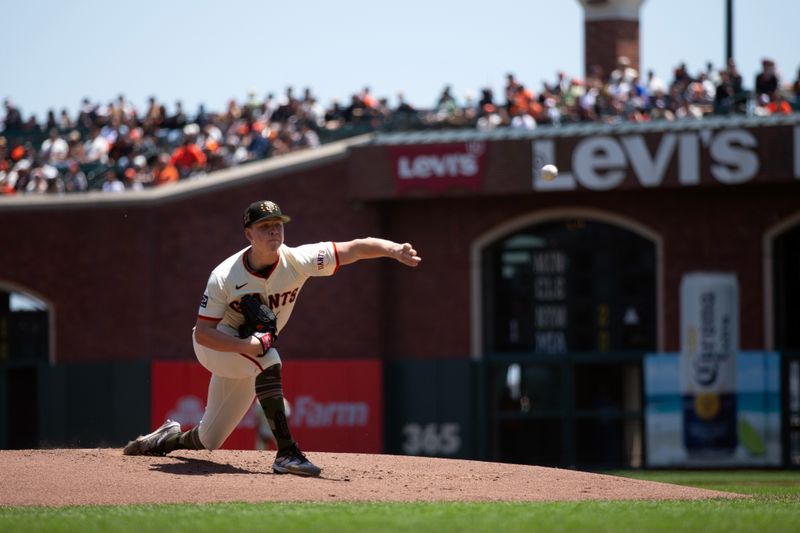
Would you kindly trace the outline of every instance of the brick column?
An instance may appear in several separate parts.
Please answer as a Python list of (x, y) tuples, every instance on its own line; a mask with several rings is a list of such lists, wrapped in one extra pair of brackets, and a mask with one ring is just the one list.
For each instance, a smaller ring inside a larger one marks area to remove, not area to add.
[(630, 60), (630, 66), (640, 71), (639, 20), (639, 9), (645, 0), (578, 0), (584, 8), (585, 18), (585, 75), (589, 74), (594, 66), (598, 66), (602, 69), (603, 77), (607, 77), (616, 66), (618, 57), (625, 56)]

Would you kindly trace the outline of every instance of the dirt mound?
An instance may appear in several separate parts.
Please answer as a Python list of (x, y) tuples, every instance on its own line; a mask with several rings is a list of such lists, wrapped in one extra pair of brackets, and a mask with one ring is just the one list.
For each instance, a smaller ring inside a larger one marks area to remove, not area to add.
[(93, 504), (192, 503), (240, 501), (259, 502), (270, 501), (523, 501), (728, 498), (740, 496), (727, 493), (562, 469), (472, 461), (400, 456), (312, 452), (306, 455), (324, 470), (320, 479), (273, 474), (271, 468), (274, 452), (244, 451), (179, 451), (164, 457), (123, 456), (120, 449), (0, 450), (0, 467), (4, 481), (0, 486), (0, 506), (41, 505), (55, 506)]

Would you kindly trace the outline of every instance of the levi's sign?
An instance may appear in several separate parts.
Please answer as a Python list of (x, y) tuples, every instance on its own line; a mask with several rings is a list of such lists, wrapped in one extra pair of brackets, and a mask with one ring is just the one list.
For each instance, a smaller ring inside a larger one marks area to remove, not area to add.
[(398, 193), (417, 190), (439, 193), (449, 190), (460, 190), (479, 191), (487, 146), (485, 142), (395, 146), (388, 148), (395, 177), (396, 189)]
[[(666, 186), (696, 186), (702, 182), (729, 185), (747, 183), (758, 176), (763, 164), (759, 151), (759, 140), (753, 132), (745, 129), (733, 129), (688, 131), (646, 135), (638, 134), (615, 136), (593, 136), (580, 139), (575, 143), (560, 141), (557, 147), (555, 139), (541, 139), (532, 141), (532, 188), (538, 191), (565, 191), (583, 188), (596, 191), (602, 191), (625, 187), (656, 188)], [(793, 174), (795, 179), (800, 179), (798, 164), (798, 128), (794, 128), (794, 169), (790, 166), (780, 173), (787, 178)], [(547, 181), (541, 175), (541, 166), (552, 162), (561, 168), (555, 180)], [(786, 162), (791, 161), (792, 156), (786, 153)]]

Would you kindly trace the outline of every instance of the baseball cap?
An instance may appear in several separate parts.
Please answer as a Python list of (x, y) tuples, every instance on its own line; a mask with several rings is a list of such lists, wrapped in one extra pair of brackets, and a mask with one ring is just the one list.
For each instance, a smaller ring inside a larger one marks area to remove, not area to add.
[(244, 227), (249, 227), (254, 223), (263, 219), (278, 219), (285, 224), (290, 221), (290, 217), (283, 214), (279, 206), (275, 202), (263, 200), (250, 204), (244, 213), (243, 219)]

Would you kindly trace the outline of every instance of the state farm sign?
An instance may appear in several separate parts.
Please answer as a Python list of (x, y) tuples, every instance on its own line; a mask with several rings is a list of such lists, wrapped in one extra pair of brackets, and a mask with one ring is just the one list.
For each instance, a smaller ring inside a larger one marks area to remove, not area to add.
[(285, 361), (283, 377), (284, 393), (291, 403), (292, 410), (288, 420), (293, 436), (305, 449), (318, 451), (370, 453), (383, 453), (383, 369), (381, 360), (310, 360), (306, 361)]
[(476, 191), (480, 190), (486, 152), (488, 144), (483, 142), (398, 146), (388, 148), (394, 172), (397, 192), (402, 193), (415, 190), (439, 193), (450, 190), (463, 190)]
[[(541, 191), (562, 191), (582, 188), (598, 191), (627, 187), (655, 188), (665, 186), (696, 186), (702, 182), (729, 185), (747, 183), (759, 176), (765, 163), (771, 165), (766, 174), (780, 173), (784, 177), (800, 178), (800, 170), (797, 163), (800, 132), (794, 127), (794, 165), (789, 164), (785, 170), (772, 168), (776, 162), (762, 160), (762, 153), (773, 147), (760, 147), (756, 130), (732, 129), (687, 131), (658, 134), (636, 134), (617, 136), (595, 136), (583, 138), (571, 143), (561, 141), (557, 147), (555, 139), (540, 139), (532, 141), (532, 188)], [(558, 177), (551, 181), (544, 180), (540, 173), (541, 166), (548, 163), (555, 163), (561, 168)], [(783, 160), (789, 163), (793, 159), (784, 155)]]

